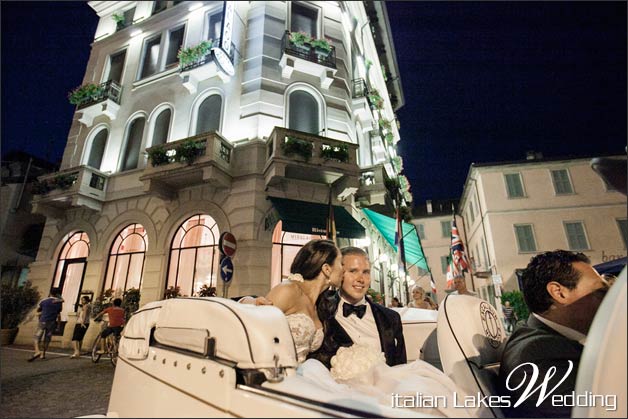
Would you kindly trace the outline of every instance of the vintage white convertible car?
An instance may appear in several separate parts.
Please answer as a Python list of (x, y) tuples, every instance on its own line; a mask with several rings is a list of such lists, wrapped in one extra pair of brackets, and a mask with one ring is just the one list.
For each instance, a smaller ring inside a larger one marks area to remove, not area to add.
[[(132, 317), (124, 331), (108, 409), (107, 417), (418, 417), (417, 412), (409, 409), (382, 406), (359, 394), (354, 397), (342, 396), (313, 385), (297, 373), (295, 349), (286, 319), (277, 308), (240, 304), (223, 298), (179, 298), (147, 304)], [(439, 312), (415, 309), (399, 309), (403, 322), (409, 362), (420, 357), (434, 364), (441, 362), (443, 371), (469, 394), (495, 395), (493, 384), (506, 335), (494, 309), (484, 301), (473, 297), (449, 295), (441, 305)], [(609, 411), (600, 407), (579, 407), (573, 409), (573, 417), (626, 417), (626, 270), (622, 274), (605, 299), (593, 323), (578, 374), (577, 393), (588, 391), (594, 394), (617, 394), (617, 411)], [(483, 407), (474, 412), (478, 417), (502, 417), (500, 409)]]

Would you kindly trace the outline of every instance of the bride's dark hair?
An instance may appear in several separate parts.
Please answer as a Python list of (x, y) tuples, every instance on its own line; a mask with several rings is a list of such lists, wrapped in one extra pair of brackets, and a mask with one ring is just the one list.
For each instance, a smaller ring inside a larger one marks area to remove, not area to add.
[(333, 241), (318, 239), (307, 243), (300, 249), (292, 263), (289, 272), (301, 274), (305, 280), (312, 280), (316, 278), (321, 271), (322, 266), (326, 263), (332, 266), (336, 258), (340, 256), (340, 253)]

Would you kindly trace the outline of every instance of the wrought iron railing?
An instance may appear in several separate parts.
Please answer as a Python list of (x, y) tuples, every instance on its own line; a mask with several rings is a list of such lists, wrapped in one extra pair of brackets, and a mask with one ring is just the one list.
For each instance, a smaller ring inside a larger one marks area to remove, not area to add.
[(367, 85), (364, 79), (362, 78), (352, 79), (352, 97), (355, 98), (360, 98), (365, 97), (369, 94), (369, 90)]
[[(213, 55), (211, 49), (205, 55), (201, 57), (197, 60), (193, 62), (180, 67), (179, 72), (188, 71), (202, 66), (212, 61), (213, 59)], [(229, 57), (232, 63), (234, 63), (235, 51), (235, 45), (231, 42), (230, 54), (229, 52)], [(220, 38), (213, 42), (212, 48), (221, 45), (221, 40)]]
[(98, 93), (85, 98), (82, 102), (77, 105), (77, 109), (81, 109), (104, 101), (108, 99), (113, 101), (118, 104), (120, 104), (121, 97), (122, 87), (112, 80), (107, 81), (99, 85)]
[(335, 46), (332, 45), (329, 53), (318, 52), (317, 50), (309, 45), (297, 45), (290, 41), (290, 31), (286, 31), (282, 39), (282, 51), (289, 54), (308, 61), (332, 68), (336, 69), (336, 51)]

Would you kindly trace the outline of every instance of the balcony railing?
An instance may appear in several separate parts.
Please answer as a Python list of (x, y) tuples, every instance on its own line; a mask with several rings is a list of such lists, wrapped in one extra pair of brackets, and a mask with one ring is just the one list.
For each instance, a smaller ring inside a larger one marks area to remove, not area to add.
[(294, 130), (279, 127), (275, 127), (267, 142), (267, 161), (265, 169), (266, 185), (279, 182), (283, 178), (290, 178), (319, 183), (332, 183), (343, 177), (350, 177), (356, 185), (359, 169), (357, 163), (357, 144), (350, 143)]
[(121, 97), (122, 87), (112, 80), (110, 80), (99, 85), (99, 93), (86, 98), (83, 101), (77, 105), (77, 109), (79, 110), (104, 101), (109, 99), (116, 103), (116, 104), (120, 104)]
[(228, 187), (231, 183), (231, 174), (233, 146), (216, 132), (208, 132), (173, 142), (148, 148), (149, 161), (140, 180), (144, 183), (146, 191), (151, 191), (161, 195), (165, 198), (170, 199), (175, 195), (176, 190), (203, 183), (208, 183), (217, 187)]
[(282, 51), (296, 57), (331, 68), (336, 69), (336, 50), (332, 44), (330, 53), (325, 53), (322, 51), (318, 51), (309, 45), (299, 46), (290, 41), (290, 31), (286, 31), (282, 39)]
[(105, 198), (108, 175), (88, 166), (79, 166), (79, 167), (61, 171), (39, 177), (37, 182), (33, 186), (32, 192), (35, 196), (33, 200), (34, 207), (33, 211), (53, 216), (57, 216), (56, 212), (75, 207), (85, 207), (93, 210), (100, 211)]
[(352, 96), (354, 99), (359, 98), (367, 97), (369, 90), (367, 85), (364, 79), (360, 78), (356, 79), (352, 79)]
[[(201, 57), (197, 60), (193, 62), (180, 67), (179, 72), (183, 72), (192, 70), (196, 68), (200, 67), (213, 61), (213, 55), (210, 49), (205, 55)], [(230, 50), (229, 57), (232, 63), (234, 63), (235, 53), (235, 46), (232, 42)], [(218, 38), (213, 44), (214, 47), (220, 45), (222, 39)]]

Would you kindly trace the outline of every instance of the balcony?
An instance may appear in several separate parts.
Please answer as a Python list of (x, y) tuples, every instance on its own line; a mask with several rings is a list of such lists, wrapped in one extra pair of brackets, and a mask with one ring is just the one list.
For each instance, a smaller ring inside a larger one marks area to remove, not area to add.
[(369, 89), (364, 79), (360, 78), (352, 80), (352, 105), (353, 113), (361, 123), (364, 126), (370, 126), (374, 120), (373, 113), (373, 106), (370, 102), (369, 97)]
[(83, 116), (78, 120), (87, 127), (91, 127), (95, 118), (101, 115), (105, 115), (111, 120), (115, 120), (120, 107), (122, 87), (115, 82), (111, 80), (99, 85), (98, 93), (87, 98), (77, 105), (77, 112), (81, 112)]
[(359, 170), (356, 159), (358, 145), (311, 134), (279, 127), (275, 127), (267, 142), (267, 160), (264, 172), (265, 186), (274, 186), (280, 184), (283, 178), (308, 181), (323, 184), (336, 184), (337, 193), (340, 194), (349, 188), (357, 191)]
[(290, 79), (294, 71), (296, 71), (311, 75), (320, 79), (321, 87), (325, 89), (329, 89), (337, 72), (336, 65), (336, 51), (334, 46), (331, 46), (331, 51), (326, 53), (308, 45), (298, 46), (290, 41), (290, 32), (286, 31), (282, 39), (281, 49), (282, 53), (279, 64), (282, 70), (282, 77)]
[(140, 178), (144, 185), (144, 192), (155, 194), (167, 200), (171, 200), (176, 197), (178, 190), (191, 186), (202, 184), (209, 184), (217, 188), (226, 188), (231, 187), (233, 146), (216, 132), (209, 132), (162, 145), (151, 147), (146, 150), (149, 157), (149, 161)]
[(360, 173), (359, 184), (359, 188), (356, 194), (356, 201), (362, 208), (376, 204), (384, 204), (387, 191), (384, 181), (383, 167), (380, 163), (371, 167), (362, 169)]
[[(216, 62), (212, 50), (190, 63), (180, 66), (179, 75), (181, 77), (183, 85), (191, 94), (195, 94), (197, 91), (198, 84), (213, 77), (217, 76), (225, 83), (229, 82), (231, 77), (219, 68)], [(234, 56), (235, 46), (232, 42), (229, 57), (232, 63), (234, 63)], [(218, 39), (214, 45), (220, 45), (220, 39)]]
[(73, 208), (83, 208), (95, 211), (101, 211), (105, 198), (108, 175), (88, 166), (80, 166), (76, 168), (70, 169), (39, 177), (37, 182), (33, 187), (33, 213), (37, 213), (54, 218), (61, 218), (64, 211)]

